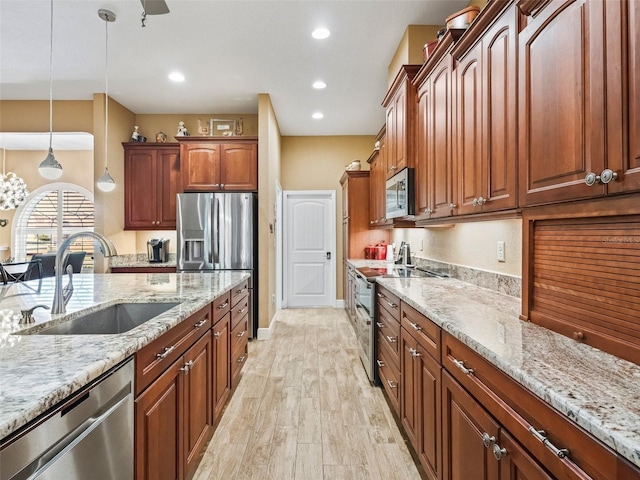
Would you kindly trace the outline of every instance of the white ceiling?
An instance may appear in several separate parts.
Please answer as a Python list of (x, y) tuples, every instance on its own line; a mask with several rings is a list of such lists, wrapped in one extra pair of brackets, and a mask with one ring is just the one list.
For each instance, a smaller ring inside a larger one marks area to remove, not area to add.
[[(377, 133), (385, 118), (381, 103), (387, 88), (387, 68), (408, 24), (442, 24), (448, 15), (466, 6), (469, 0), (347, 0), (315, 1), (311, 0), (257, 1), (235, 0), (167, 0), (171, 13), (159, 16), (148, 16), (145, 29), (140, 22), (142, 8), (139, 0), (54, 0), (53, 96), (57, 100), (90, 100), (93, 93), (105, 91), (105, 22), (98, 17), (97, 9), (106, 8), (117, 14), (117, 20), (109, 25), (109, 95), (137, 114), (180, 113), (257, 113), (257, 93), (270, 94), (282, 135), (371, 135)], [(50, 2), (46, 0), (0, 0), (0, 99), (49, 99), (49, 46)], [(322, 41), (314, 40), (309, 34), (317, 25), (331, 29), (331, 37)], [(168, 81), (167, 74), (178, 69), (187, 77), (181, 85)], [(329, 84), (325, 90), (317, 91), (310, 86), (318, 78)], [(310, 114), (322, 110), (325, 119), (313, 120)]]

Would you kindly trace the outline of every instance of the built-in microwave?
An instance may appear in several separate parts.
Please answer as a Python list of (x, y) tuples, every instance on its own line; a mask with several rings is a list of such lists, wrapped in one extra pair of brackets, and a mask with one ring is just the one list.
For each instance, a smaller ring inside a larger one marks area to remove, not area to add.
[(388, 219), (401, 217), (414, 214), (414, 171), (410, 168), (405, 168), (386, 181), (386, 218)]

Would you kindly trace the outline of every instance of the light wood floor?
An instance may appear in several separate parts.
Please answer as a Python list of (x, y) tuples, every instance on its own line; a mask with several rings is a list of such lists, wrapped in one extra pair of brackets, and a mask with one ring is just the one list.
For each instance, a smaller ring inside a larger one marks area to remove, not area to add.
[(380, 389), (371, 386), (357, 354), (356, 339), (343, 309), (291, 309), (279, 311), (272, 338), (267, 341), (253, 341), (249, 343), (250, 356), (244, 368), (242, 379), (217, 428), (195, 475), (193, 480), (234, 479), (278, 480), (283, 479), (333, 479), (338, 480), (387, 479), (412, 480), (420, 477)]

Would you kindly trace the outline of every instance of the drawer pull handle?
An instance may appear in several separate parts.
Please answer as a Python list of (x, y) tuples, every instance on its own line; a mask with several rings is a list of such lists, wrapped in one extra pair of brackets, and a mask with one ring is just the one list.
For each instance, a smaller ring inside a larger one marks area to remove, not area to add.
[(462, 372), (468, 375), (472, 375), (474, 372), (474, 370), (469, 368), (465, 367), (464, 362), (453, 358), (452, 361)]
[(421, 331), (422, 329), (422, 327), (421, 327), (415, 323), (410, 322), (410, 324), (412, 327), (413, 328), (417, 331)]
[(170, 347), (165, 347), (164, 351), (165, 352), (156, 354), (157, 359), (163, 359), (170, 355), (175, 349), (176, 348), (175, 345)]
[(207, 323), (207, 319), (203, 319), (195, 324), (194, 327), (195, 328), (197, 329), (202, 327), (203, 326)]
[(380, 298), (386, 298), (385, 295), (379, 292), (378, 291), (377, 296)]
[(189, 371), (193, 366), (194, 362), (192, 360), (188, 362), (181, 368), (180, 367), (180, 371), (184, 372), (185, 374), (189, 372)]
[(214, 331), (213, 336), (217, 338), (221, 336), (221, 332), (215, 332)]
[(226, 308), (229, 304), (226, 300), (224, 303), (218, 306), (218, 310), (219, 308), (220, 310)]
[(415, 358), (423, 356), (419, 353), (418, 353), (416, 349), (410, 348), (409, 347), (409, 352), (411, 355), (411, 356)]
[(555, 446), (548, 440), (546, 432), (543, 430), (537, 430), (531, 426), (528, 430), (533, 434), (535, 438), (548, 447), (558, 458), (562, 459), (566, 458), (570, 455), (570, 451), (566, 448), (560, 449)]
[(244, 363), (244, 362), (246, 358), (246, 355), (245, 357), (244, 355), (239, 358), (238, 358), (237, 362), (240, 363)]
[(234, 293), (237, 295), (243, 293), (247, 291), (247, 288), (243, 288), (238, 290)]
[(397, 383), (392, 382), (394, 381), (388, 380), (387, 381), (387, 382), (390, 388), (393, 389), (397, 388)]
[(388, 306), (394, 309), (397, 309), (397, 304), (389, 302), (387, 302)]
[(395, 343), (396, 342), (396, 338), (390, 336), (386, 336), (387, 340), (391, 343)]
[(248, 307), (245, 306), (245, 307), (238, 311), (240, 312), (237, 313), (241, 314), (247, 311)]
[(382, 327), (383, 329), (385, 325), (384, 324), (380, 322), (376, 322), (377, 327), (381, 329)]
[(497, 461), (499, 461), (504, 457), (507, 455), (507, 451), (505, 448), (501, 448), (498, 444), (494, 444), (493, 447), (493, 454)]
[(496, 439), (495, 436), (490, 436), (487, 432), (483, 432), (482, 438), (483, 444), (485, 448), (489, 448), (494, 444)]
[(376, 362), (379, 368), (383, 368), (385, 366), (384, 362), (380, 361), (382, 360), (377, 359)]
[(243, 337), (246, 333), (246, 331), (243, 331), (239, 333), (238, 332), (237, 337)]

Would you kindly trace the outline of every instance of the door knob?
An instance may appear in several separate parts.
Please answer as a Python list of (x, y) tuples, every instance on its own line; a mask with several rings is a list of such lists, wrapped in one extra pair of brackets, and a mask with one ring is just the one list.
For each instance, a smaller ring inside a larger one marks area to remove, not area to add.
[(329, 261), (331, 258), (331, 252), (326, 252), (326, 257)]

